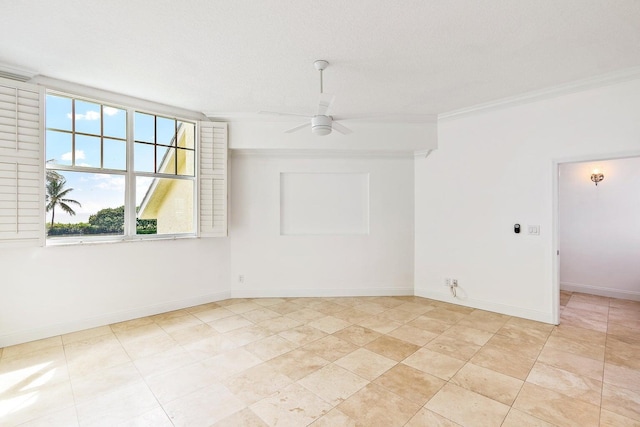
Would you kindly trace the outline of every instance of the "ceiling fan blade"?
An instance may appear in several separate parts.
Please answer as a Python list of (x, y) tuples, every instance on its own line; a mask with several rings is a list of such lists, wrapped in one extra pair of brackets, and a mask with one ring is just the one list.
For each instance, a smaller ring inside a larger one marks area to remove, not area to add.
[(286, 116), (291, 116), (300, 117), (311, 118), (311, 116), (307, 115), (291, 113), (278, 112), (268, 111), (259, 111), (259, 114), (271, 115)]
[(331, 94), (323, 93), (321, 93), (319, 99), (317, 114), (315, 115), (326, 115), (333, 102), (335, 98), (335, 96)]
[(287, 133), (292, 133), (302, 129), (306, 127), (311, 126), (311, 122), (310, 121), (300, 125), (299, 125), (284, 132)]
[(332, 129), (337, 131), (342, 134), (346, 135), (352, 133), (352, 130), (339, 123), (335, 121), (333, 121), (332, 124)]

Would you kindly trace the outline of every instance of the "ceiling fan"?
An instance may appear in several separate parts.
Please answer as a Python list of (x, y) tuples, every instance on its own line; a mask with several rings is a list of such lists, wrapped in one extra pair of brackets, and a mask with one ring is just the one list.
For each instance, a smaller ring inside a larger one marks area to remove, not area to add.
[(262, 111), (259, 113), (275, 115), (286, 116), (304, 117), (312, 120), (288, 130), (284, 133), (292, 133), (307, 127), (311, 126), (312, 133), (319, 136), (324, 136), (330, 134), (333, 130), (346, 135), (353, 131), (336, 121), (339, 119), (327, 114), (334, 100), (334, 96), (323, 92), (323, 72), (330, 63), (325, 60), (316, 60), (313, 65), (320, 73), (320, 96), (315, 116), (289, 113)]

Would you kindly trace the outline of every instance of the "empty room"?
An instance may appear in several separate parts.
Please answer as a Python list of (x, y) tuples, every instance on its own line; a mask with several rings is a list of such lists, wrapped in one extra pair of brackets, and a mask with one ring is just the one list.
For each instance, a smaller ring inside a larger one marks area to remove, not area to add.
[(640, 31), (639, 0), (266, 1), (22, 1), (1, 4), (0, 8), (0, 426), (497, 426), (640, 426)]

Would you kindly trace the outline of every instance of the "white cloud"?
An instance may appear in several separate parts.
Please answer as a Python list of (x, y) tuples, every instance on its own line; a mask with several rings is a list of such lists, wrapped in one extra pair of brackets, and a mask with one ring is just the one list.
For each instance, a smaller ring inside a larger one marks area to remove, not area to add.
[[(76, 120), (87, 120), (91, 121), (100, 119), (100, 111), (90, 110), (83, 114), (79, 113), (74, 115)], [(108, 116), (113, 116), (117, 114), (122, 110), (112, 107), (104, 106), (103, 109), (104, 114)], [(72, 117), (72, 113), (67, 113), (67, 117), (70, 118)]]
[[(85, 159), (85, 154), (83, 150), (76, 150), (75, 154), (76, 160), (80, 160)], [(62, 154), (61, 159), (67, 161), (71, 161), (72, 159), (72, 155), (71, 151), (66, 153)]]
[(118, 114), (121, 110), (111, 107), (104, 106), (103, 109), (104, 114), (108, 116), (112, 116)]
[(125, 177), (120, 175), (94, 174), (93, 174), (91, 179), (98, 182), (92, 187), (101, 190), (111, 190), (124, 191), (125, 185)]
[[(100, 114), (98, 111), (90, 110), (85, 114), (75, 114), (75, 119), (78, 120), (99, 120), (100, 118)], [(67, 113), (67, 117), (70, 118), (72, 117), (71, 113)]]

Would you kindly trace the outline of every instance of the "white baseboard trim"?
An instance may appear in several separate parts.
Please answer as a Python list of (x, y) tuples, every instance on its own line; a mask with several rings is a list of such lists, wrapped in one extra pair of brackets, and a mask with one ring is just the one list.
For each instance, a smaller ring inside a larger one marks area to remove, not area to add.
[(602, 296), (629, 300), (640, 301), (640, 292), (623, 290), (589, 285), (566, 282), (560, 282), (560, 289), (566, 291), (577, 292)]
[(371, 296), (410, 296), (414, 294), (413, 287), (394, 288), (322, 288), (300, 289), (236, 289), (231, 291), (231, 298), (269, 298), (310, 297), (348, 297)]
[(64, 334), (125, 321), (138, 318), (181, 309), (198, 305), (230, 298), (230, 292), (219, 292), (221, 293), (210, 294), (140, 307), (122, 311), (104, 314), (88, 318), (48, 325), (46, 326), (6, 333), (0, 336), (0, 348)]
[(552, 324), (556, 324), (551, 312), (545, 312), (492, 302), (481, 300), (465, 298), (455, 298), (448, 292), (436, 292), (432, 290), (420, 288), (415, 288), (415, 296), (417, 296), (460, 305), (508, 315), (537, 321)]

